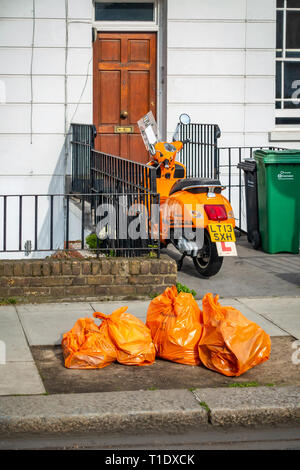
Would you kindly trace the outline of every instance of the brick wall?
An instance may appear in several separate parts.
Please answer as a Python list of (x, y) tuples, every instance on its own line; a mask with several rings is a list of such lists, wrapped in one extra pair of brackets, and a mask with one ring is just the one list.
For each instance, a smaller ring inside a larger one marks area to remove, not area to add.
[(159, 259), (136, 258), (132, 259), (120, 258), (113, 259), (101, 258), (97, 260), (22, 260), (0, 261), (0, 299), (5, 300), (11, 298), (24, 302), (69, 301), (95, 299), (124, 299), (149, 297), (150, 294), (161, 293), (166, 287), (177, 283), (177, 267), (175, 261), (164, 255)]

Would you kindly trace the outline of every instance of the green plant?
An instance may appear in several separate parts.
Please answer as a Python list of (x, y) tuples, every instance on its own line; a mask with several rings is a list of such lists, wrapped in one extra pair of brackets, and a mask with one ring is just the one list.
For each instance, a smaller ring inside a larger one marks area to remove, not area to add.
[(195, 298), (197, 294), (195, 290), (191, 289), (190, 290), (187, 286), (180, 284), (182, 283), (177, 283), (176, 286), (178, 293), (181, 292), (187, 293), (191, 293)]
[(110, 250), (109, 251), (106, 255), (106, 257), (116, 257), (116, 251), (112, 249)]
[(155, 387), (150, 387), (146, 390), (153, 391), (157, 390), (157, 388)]
[(207, 412), (210, 412), (211, 411), (209, 407), (206, 402), (202, 401), (199, 403), (200, 406), (204, 408)]
[(150, 292), (149, 294), (149, 298), (153, 299), (158, 296), (159, 296), (159, 293), (155, 292)]
[(17, 299), (13, 298), (3, 298), (1, 299), (0, 300), (0, 305), (13, 305), (17, 303)]
[(228, 384), (228, 387), (232, 388), (237, 387), (243, 388), (244, 387), (258, 387), (259, 385), (259, 383), (254, 381), (255, 382), (236, 382)]
[(86, 238), (86, 243), (91, 250), (95, 250), (101, 246), (102, 240), (99, 239), (95, 233), (90, 233)]
[(194, 387), (192, 387), (188, 389), (190, 392), (193, 392), (197, 389)]

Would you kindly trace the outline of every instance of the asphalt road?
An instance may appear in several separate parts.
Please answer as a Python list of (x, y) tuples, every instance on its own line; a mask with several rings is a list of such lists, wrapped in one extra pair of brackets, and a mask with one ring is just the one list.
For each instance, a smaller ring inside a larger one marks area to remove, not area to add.
[(187, 432), (183, 434), (167, 434), (111, 435), (100, 436), (95, 434), (52, 436), (39, 437), (27, 435), (23, 437), (0, 438), (0, 450), (8, 449), (15, 450), (27, 449), (42, 450), (71, 450), (105, 450), (109, 451), (118, 450), (191, 450), (300, 450), (300, 428), (292, 426), (268, 428), (222, 428), (218, 429), (211, 427)]

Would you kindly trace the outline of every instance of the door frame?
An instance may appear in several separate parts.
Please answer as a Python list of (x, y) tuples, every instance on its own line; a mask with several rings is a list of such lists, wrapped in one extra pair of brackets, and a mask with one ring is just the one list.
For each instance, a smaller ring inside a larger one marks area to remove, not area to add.
[[(113, 32), (117, 33), (128, 32), (156, 32), (157, 36), (156, 79), (156, 99), (157, 101), (156, 106), (157, 120), (160, 137), (163, 139), (167, 139), (167, 2), (163, 0), (154, 0), (155, 8), (155, 20), (153, 23), (141, 24), (144, 22), (102, 22), (94, 20), (94, 1), (93, 4), (93, 21), (92, 23), (94, 30), (93, 38), (97, 38), (97, 32)], [(93, 98), (94, 96), (94, 88), (93, 90)], [(93, 88), (94, 86), (94, 79), (93, 81)]]

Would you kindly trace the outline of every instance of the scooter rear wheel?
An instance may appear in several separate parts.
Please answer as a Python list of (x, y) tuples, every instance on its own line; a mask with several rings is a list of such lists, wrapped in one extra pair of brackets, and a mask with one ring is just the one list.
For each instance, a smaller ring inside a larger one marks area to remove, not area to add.
[(204, 243), (203, 248), (200, 253), (200, 254), (193, 258), (194, 265), (196, 269), (199, 274), (205, 277), (209, 277), (214, 275), (218, 273), (221, 268), (223, 261), (223, 257), (219, 257), (218, 254), (216, 244), (212, 242), (209, 235), (207, 231), (205, 231), (204, 236)]

